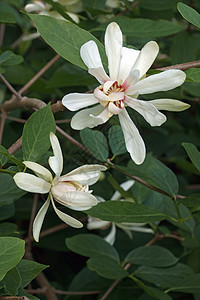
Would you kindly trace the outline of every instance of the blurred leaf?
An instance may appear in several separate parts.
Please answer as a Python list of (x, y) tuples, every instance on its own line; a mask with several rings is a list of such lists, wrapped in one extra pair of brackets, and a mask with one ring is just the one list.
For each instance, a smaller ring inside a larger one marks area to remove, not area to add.
[(12, 234), (17, 231), (17, 225), (13, 223), (12, 223), (4, 222), (6, 223), (1, 223), (0, 226), (0, 236), (7, 236)]
[(48, 103), (48, 105), (32, 114), (24, 126), (22, 137), (22, 144), (23, 156), (24, 160), (33, 161), (37, 161), (42, 155), (46, 153), (50, 146), (50, 132), (55, 132), (55, 122), (54, 117), (51, 111), (50, 105)]
[(1, 73), (3, 69), (4, 71), (4, 68), (8, 66), (17, 65), (23, 62), (23, 57), (19, 55), (14, 54), (12, 51), (8, 50), (4, 52), (0, 55), (0, 63)]
[(15, 267), (8, 271), (7, 273), (3, 279), (0, 283), (0, 285), (3, 284), (5, 292), (7, 295), (14, 296), (18, 293), (18, 290), (21, 284), (21, 278), (19, 273), (16, 267)]
[(21, 288), (23, 288), (27, 286), (38, 274), (48, 267), (47, 265), (44, 265), (33, 261), (22, 259), (17, 265), (16, 267), (18, 270), (21, 277)]
[(46, 0), (46, 2), (50, 4), (53, 8), (56, 11), (63, 17), (67, 20), (71, 21), (69, 22), (74, 22), (72, 18), (65, 12), (65, 7), (63, 6), (58, 2), (51, 0)]
[(89, 9), (89, 11), (102, 10), (103, 10), (106, 2), (106, 0), (100, 0), (102, 1), (96, 0), (83, 0), (83, 4), (86, 9)]
[(72, 251), (81, 255), (89, 257), (98, 257), (104, 255), (110, 259), (111, 258), (115, 260), (115, 261), (119, 261), (119, 256), (115, 248), (113, 247), (102, 238), (96, 235), (92, 234), (80, 234), (66, 239), (66, 243), (68, 248)]
[(141, 165), (136, 165), (132, 160), (128, 165), (128, 167), (124, 167), (115, 165), (115, 169), (119, 169), (119, 170), (131, 175), (136, 176), (140, 178), (149, 184), (155, 187), (164, 191), (168, 194), (173, 197), (178, 193), (178, 182), (176, 177), (174, 173), (167, 167), (158, 160), (151, 156), (152, 155), (147, 155), (145, 160), (143, 164)]
[(190, 143), (182, 143), (182, 145), (186, 151), (192, 162), (196, 168), (200, 171), (200, 153), (196, 146)]
[(180, 201), (178, 202), (180, 202), (187, 207), (192, 208), (194, 208), (196, 210), (200, 210), (200, 194), (195, 193), (195, 194), (188, 195), (186, 198), (178, 200)]
[(13, 237), (0, 237), (0, 280), (2, 280), (5, 276), (7, 272), (17, 265), (17, 264), (23, 256), (24, 255), (25, 247), (25, 243), (23, 240)]
[(200, 82), (200, 68), (191, 68), (185, 71), (185, 72), (187, 76), (188, 77), (195, 82)]
[(200, 284), (199, 286), (200, 278), (200, 274), (194, 274), (189, 276), (183, 280), (177, 285), (174, 284), (174, 287), (172, 287), (167, 291), (174, 291), (188, 293), (195, 293), (199, 294), (200, 292)]
[(103, 64), (107, 65), (106, 64), (106, 58), (103, 45), (95, 38), (92, 34), (85, 30), (80, 28), (76, 25), (66, 21), (53, 18), (46, 16), (30, 14), (30, 16), (38, 30), (41, 35), (46, 42), (48, 44), (61, 56), (65, 59), (78, 66), (84, 69), (87, 69), (80, 56), (80, 47), (85, 43), (90, 40), (94, 40), (98, 46), (102, 58)]
[(177, 8), (182, 16), (189, 22), (195, 26), (199, 27), (200, 29), (200, 15), (196, 10), (189, 6), (183, 3), (179, 2), (177, 6)]
[(112, 151), (113, 155), (118, 155), (123, 154), (127, 152), (125, 144), (124, 137), (121, 127), (122, 126), (117, 125), (113, 125), (109, 130), (108, 134), (109, 144)]
[(139, 6), (148, 10), (157, 11), (171, 9), (176, 7), (176, 2), (177, 4), (178, 0), (162, 0), (162, 5), (160, 5), (160, 0), (144, 0), (139, 3)]
[(101, 161), (106, 161), (109, 155), (108, 145), (107, 142), (106, 138), (102, 132), (96, 130), (92, 130), (88, 128), (86, 128), (82, 130), (81, 129), (80, 134), (81, 138), (85, 147), (92, 153), (94, 157)]
[(99, 255), (98, 257), (94, 257), (90, 258), (87, 262), (87, 266), (93, 271), (97, 272), (100, 276), (110, 279), (121, 279), (128, 276), (128, 272), (121, 266), (119, 262), (114, 259), (112, 258), (114, 257), (108, 257), (104, 255)]
[[(1, 144), (0, 147), (0, 159), (2, 167), (6, 162), (7, 164), (7, 161), (10, 161), (17, 165), (17, 166), (19, 170), (19, 171), (23, 169), (24, 167), (23, 163), (13, 155), (10, 155), (10, 154), (6, 148), (4, 148)], [(3, 165), (2, 162), (1, 157), (4, 158)]]
[(188, 267), (184, 264), (178, 263), (177, 265), (169, 268), (155, 268), (143, 266), (139, 267), (135, 272), (134, 275), (148, 282), (155, 284), (156, 286), (168, 288), (176, 286), (180, 282), (184, 279), (187, 279), (195, 273)]
[(98, 218), (102, 220), (120, 223), (125, 222), (134, 223), (146, 223), (150, 222), (159, 221), (165, 219), (167, 216), (159, 211), (150, 207), (130, 202), (124, 201), (105, 201), (107, 202), (103, 202), (99, 203), (86, 212), (87, 213), (92, 216)]
[(23, 195), (25, 194), (25, 192), (18, 188), (15, 183), (12, 177), (13, 176), (11, 176), (7, 174), (0, 174), (0, 207), (3, 205), (7, 205), (12, 203), (15, 200), (19, 198)]
[(15, 207), (13, 203), (12, 204), (0, 206), (0, 221), (4, 220), (13, 216), (15, 212)]
[(168, 250), (163, 247), (157, 246), (152, 245), (151, 247), (145, 247), (147, 246), (137, 248), (133, 250), (126, 256), (125, 261), (125, 262), (129, 262), (133, 264), (139, 265), (143, 265), (151, 267), (165, 267), (170, 266), (178, 262), (178, 258), (177, 258)]
[(4, 11), (1, 7), (0, 14), (0, 23), (16, 23), (15, 17), (10, 13), (5, 10)]
[[(118, 23), (123, 33), (124, 34), (131, 37), (137, 37), (141, 38), (148, 37), (154, 38), (158, 37), (162, 37), (174, 34), (179, 32), (183, 29), (180, 25), (164, 20), (155, 20), (145, 19), (139, 18), (135, 19), (124, 16), (117, 16), (112, 19), (112, 21)], [(105, 30), (105, 29), (108, 24), (108, 23), (104, 25), (101, 25), (93, 29), (92, 31), (101, 31)]]

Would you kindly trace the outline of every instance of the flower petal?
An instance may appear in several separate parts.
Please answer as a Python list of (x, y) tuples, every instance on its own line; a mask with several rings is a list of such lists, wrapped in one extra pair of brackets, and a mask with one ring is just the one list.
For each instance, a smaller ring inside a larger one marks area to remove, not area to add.
[(130, 98), (132, 97), (126, 97), (126, 104), (135, 110), (142, 115), (147, 122), (152, 126), (158, 126), (162, 125), (167, 119), (166, 116), (158, 111), (155, 106), (147, 101), (143, 101), (138, 99)]
[(55, 205), (52, 197), (51, 196), (51, 200), (53, 207), (54, 210), (60, 219), (68, 225), (75, 228), (82, 228), (83, 226), (83, 224), (81, 222), (70, 216), (57, 209)]
[(127, 112), (124, 107), (122, 112), (117, 116), (119, 116), (119, 120), (121, 125), (125, 140), (126, 147), (128, 152), (129, 152), (131, 157), (136, 164), (142, 164), (145, 158), (146, 152), (145, 145), (143, 139), (142, 139), (138, 130), (130, 118)]
[[(71, 126), (72, 128), (77, 130), (81, 130), (87, 127), (92, 128), (96, 126), (104, 123), (108, 119), (104, 118), (104, 119), (98, 116), (104, 111), (104, 107), (102, 105), (98, 105), (92, 108), (86, 109), (80, 111), (74, 115), (71, 121)], [(102, 116), (103, 118), (103, 115)]]
[(34, 171), (35, 174), (39, 177), (45, 180), (46, 181), (51, 181), (53, 180), (52, 175), (49, 170), (37, 163), (29, 161), (23, 161), (23, 162), (26, 166), (27, 167), (33, 171)]
[(40, 209), (35, 218), (33, 224), (33, 236), (36, 242), (40, 241), (39, 240), (39, 237), (42, 225), (50, 203), (50, 200), (49, 195), (47, 199)]
[(95, 94), (72, 93), (65, 95), (62, 100), (62, 104), (68, 109), (71, 111), (75, 111), (86, 107), (94, 104), (99, 102), (98, 101), (97, 98), (93, 95)]
[[(98, 48), (95, 42), (91, 40), (82, 45), (82, 46), (80, 50), (80, 55), (83, 61), (88, 68), (90, 73), (94, 72), (94, 74), (93, 74), (98, 81), (103, 82), (107, 80), (106, 78), (109, 78), (106, 73), (104, 69), (102, 64), (101, 59)], [(92, 69), (100, 69), (97, 71), (92, 70)]]
[(159, 47), (157, 43), (153, 41), (150, 41), (142, 48), (138, 57), (134, 65), (133, 66), (132, 70), (139, 70), (140, 72), (140, 78), (146, 73), (153, 63), (158, 54), (159, 50)]
[(24, 8), (27, 13), (35, 12), (35, 11), (39, 12), (45, 10), (46, 8), (46, 7), (42, 1), (35, 1), (35, 3), (31, 4), (31, 3), (26, 5), (25, 8)]
[(109, 221), (105, 221), (95, 218), (88, 216), (88, 220), (87, 227), (88, 230), (105, 229), (111, 222)]
[(107, 27), (105, 35), (105, 48), (108, 59), (108, 64), (109, 72), (111, 80), (117, 80), (120, 63), (122, 46), (123, 41), (122, 38), (122, 33), (117, 23), (113, 22), (107, 26)]
[(80, 183), (82, 185), (91, 185), (97, 182), (101, 174), (101, 171), (106, 171), (107, 169), (105, 166), (101, 165), (84, 165), (82, 166), (77, 168), (65, 175), (61, 177), (60, 176), (59, 182), (62, 181), (76, 181)]
[(158, 74), (152, 75), (144, 79), (143, 79), (135, 84), (135, 88), (132, 90), (132, 94), (145, 94), (152, 93), (160, 91), (167, 91), (175, 88), (181, 85), (185, 80), (186, 76), (184, 72), (180, 70), (168, 70)]
[(149, 101), (151, 103), (159, 110), (176, 111), (183, 111), (189, 108), (190, 106), (190, 105), (181, 101), (173, 99), (158, 99)]
[[(132, 186), (135, 182), (134, 180), (129, 180), (121, 184), (120, 183), (120, 187), (125, 191), (128, 191)], [(121, 194), (117, 191), (115, 191), (115, 192), (111, 198), (110, 200), (120, 200), (121, 196)]]
[(88, 72), (98, 80), (101, 84), (105, 82), (110, 80), (110, 77), (106, 74), (104, 69), (102, 68), (104, 67), (100, 67), (98, 68), (94, 68), (88, 69)]
[(110, 233), (105, 237), (104, 238), (105, 241), (112, 245), (113, 245), (115, 241), (116, 231), (116, 227), (114, 223), (113, 222)]
[(131, 92), (132, 88), (133, 90), (135, 85), (139, 80), (140, 76), (140, 74), (139, 70), (132, 70), (129, 74), (129, 75), (126, 79), (122, 85), (125, 90), (125, 93), (128, 95), (132, 94)]
[(20, 172), (18, 172), (13, 178), (17, 186), (23, 190), (30, 192), (43, 194), (48, 193), (51, 188), (51, 184), (41, 178), (39, 178), (34, 175), (26, 173)]
[(122, 47), (120, 64), (119, 69), (118, 78), (118, 82), (124, 82), (129, 75), (134, 64), (139, 55), (140, 51), (138, 50), (133, 49), (124, 47)]
[(53, 186), (52, 190), (52, 194), (55, 200), (59, 203), (71, 209), (72, 209), (76, 210), (76, 206), (78, 210), (85, 210), (86, 208), (88, 209), (97, 204), (98, 202), (97, 200), (91, 193), (78, 191), (72, 192), (74, 191), (67, 191), (67, 190), (64, 192), (59, 189), (59, 182), (57, 185)]
[(57, 177), (59, 177), (62, 171), (63, 167), (63, 158), (62, 153), (58, 139), (54, 133), (52, 131), (50, 134), (50, 140), (54, 155), (55, 156), (49, 157), (49, 164), (52, 170), (53, 170)]

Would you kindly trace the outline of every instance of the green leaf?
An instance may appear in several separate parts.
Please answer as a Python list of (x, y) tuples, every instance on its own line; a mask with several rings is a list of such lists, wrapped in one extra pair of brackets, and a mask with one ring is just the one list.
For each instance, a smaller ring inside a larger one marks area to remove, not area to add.
[(123, 133), (121, 129), (121, 126), (117, 125), (113, 125), (109, 130), (108, 134), (109, 144), (112, 151), (113, 155), (118, 155), (123, 154), (127, 152), (125, 144), (124, 137)]
[(108, 257), (104, 255), (90, 258), (87, 262), (87, 266), (93, 271), (97, 272), (100, 276), (110, 279), (121, 279), (128, 276), (128, 272), (120, 265), (120, 263), (111, 257)]
[(148, 10), (157, 11), (159, 11), (171, 9), (176, 7), (177, 0), (162, 0), (162, 5), (160, 5), (160, 0), (144, 0), (139, 3), (139, 6)]
[(14, 54), (12, 51), (8, 50), (4, 52), (0, 55), (0, 67), (5, 68), (7, 66), (17, 65), (23, 62), (23, 57), (19, 55)]
[(194, 293), (199, 294), (200, 292), (200, 284), (199, 286), (200, 278), (200, 274), (195, 274), (186, 278), (181, 282), (177, 285), (174, 284), (174, 287), (171, 288), (167, 291), (174, 291), (186, 293)]
[(81, 129), (80, 134), (81, 138), (83, 143), (88, 150), (92, 153), (94, 157), (101, 161), (106, 161), (109, 155), (108, 145), (107, 142), (106, 138), (102, 132), (96, 130), (92, 130), (88, 128), (86, 128), (82, 130)]
[(132, 160), (128, 165), (128, 167), (124, 167), (115, 165), (115, 169), (118, 169), (124, 172), (133, 176), (136, 176), (140, 178), (149, 184), (155, 187), (164, 191), (168, 194), (173, 197), (178, 193), (178, 182), (176, 177), (174, 173), (167, 167), (159, 161), (150, 155), (147, 155), (145, 160), (143, 164), (141, 165), (136, 165)]
[(195, 167), (200, 171), (200, 153), (196, 146), (190, 143), (182, 143), (182, 145), (186, 151), (192, 162)]
[(200, 194), (195, 194), (197, 193), (189, 195), (186, 198), (178, 200), (180, 201), (178, 202), (180, 202), (187, 207), (192, 208), (193, 208), (193, 212), (195, 210), (200, 210)]
[(90, 11), (94, 11), (103, 10), (106, 2), (106, 0), (100, 0), (102, 1), (96, 0), (83, 0), (83, 3), (84, 7)]
[(189, 22), (195, 26), (200, 28), (200, 15), (196, 10), (189, 6), (183, 3), (179, 2), (177, 6), (177, 8), (182, 16)]
[(5, 148), (1, 145), (0, 146), (0, 159), (2, 156), (1, 163), (3, 159), (4, 160), (2, 166), (6, 163), (8, 162), (6, 161), (10, 161), (17, 165), (17, 166), (20, 172), (24, 167), (24, 164), (18, 159), (13, 155), (10, 155), (7, 149)]
[(183, 264), (179, 263), (178, 264), (172, 267), (168, 268), (155, 268), (143, 266), (139, 267), (134, 273), (134, 277), (135, 275), (141, 279), (154, 284), (157, 286), (168, 288), (173, 287), (181, 282), (182, 282), (182, 280), (187, 278), (187, 279), (195, 273), (190, 269), (190, 268)]
[(50, 132), (55, 132), (55, 122), (54, 117), (51, 111), (50, 105), (47, 105), (47, 106), (33, 113), (24, 126), (22, 137), (22, 147), (24, 160), (33, 161), (37, 161), (42, 155), (46, 153), (50, 146), (50, 137), (49, 139)]
[(0, 226), (0, 236), (7, 236), (12, 234), (16, 232), (17, 230), (17, 225), (13, 223), (4, 222), (6, 223), (1, 223)]
[(196, 82), (200, 82), (200, 68), (191, 68), (185, 71), (185, 72), (188, 78), (189, 77), (192, 81)]
[(23, 256), (25, 251), (25, 243), (23, 240), (13, 237), (0, 237), (0, 280), (1, 280), (5, 277), (6, 273), (14, 267), (16, 266)]
[(81, 255), (89, 257), (98, 257), (102, 255), (104, 255), (117, 261), (119, 260), (119, 256), (115, 248), (113, 247), (102, 238), (96, 235), (92, 234), (80, 234), (66, 239), (66, 243), (68, 248), (72, 251)]
[(7, 272), (6, 276), (3, 279), (0, 283), (0, 285), (2, 284), (4, 285), (4, 289), (6, 294), (11, 296), (15, 296), (18, 292), (18, 290), (21, 284), (21, 278), (19, 273), (16, 267), (14, 267), (14, 268)]
[(8, 205), (12, 203), (15, 200), (19, 198), (23, 195), (25, 194), (25, 192), (18, 188), (15, 183), (12, 177), (13, 176), (11, 176), (7, 174), (0, 174), (0, 207), (3, 205)]
[(46, 16), (39, 15), (33, 14), (29, 14), (39, 32), (43, 38), (46, 42), (48, 44), (61, 56), (65, 59), (78, 66), (84, 69), (87, 69), (80, 56), (80, 47), (85, 43), (90, 40), (94, 40), (98, 46), (103, 63), (106, 67), (107, 61), (105, 51), (103, 46), (92, 34), (85, 30), (80, 28), (76, 25), (66, 21), (53, 18)]
[(1, 8), (0, 13), (0, 23), (16, 23), (16, 19), (15, 18), (12, 14)]
[(114, 222), (118, 223), (127, 222), (134, 223), (132, 222), (139, 223), (143, 222), (146, 223), (150, 222), (159, 221), (165, 219), (167, 216), (159, 211), (150, 207), (130, 202), (124, 201), (105, 201), (107, 202), (102, 202), (91, 208), (90, 210), (86, 211), (86, 213), (94, 217), (98, 218), (102, 220)]
[(48, 267), (47, 265), (44, 265), (33, 261), (22, 259), (16, 266), (18, 270), (21, 277), (21, 288), (23, 288), (27, 286), (38, 274)]
[(13, 216), (15, 212), (15, 207), (13, 203), (10, 204), (1, 206), (0, 207), (0, 221), (7, 219)]
[(164, 248), (165, 247), (155, 246), (153, 245), (149, 247), (143, 246), (145, 247), (140, 247), (133, 250), (126, 256), (125, 261), (125, 262), (129, 262), (138, 265), (142, 265), (152, 267), (167, 267), (172, 265), (178, 262), (178, 258), (175, 257), (169, 250)]
[[(117, 16), (112, 19), (112, 21), (118, 23), (123, 33), (124, 34), (131, 37), (136, 37), (141, 38), (148, 37), (154, 38), (158, 37), (162, 37), (170, 35), (177, 33), (183, 29), (180, 25), (164, 20), (154, 20), (138, 18), (136, 19), (123, 16)], [(92, 30), (95, 31), (101, 31), (105, 30), (105, 29), (108, 24), (109, 23), (98, 26)]]

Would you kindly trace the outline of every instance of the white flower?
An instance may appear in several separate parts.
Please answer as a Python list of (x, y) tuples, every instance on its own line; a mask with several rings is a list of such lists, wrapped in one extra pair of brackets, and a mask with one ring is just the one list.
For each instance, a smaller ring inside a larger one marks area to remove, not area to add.
[[(128, 222), (120, 223), (116, 223), (108, 221), (104, 221), (94, 217), (88, 216), (88, 222), (87, 227), (89, 230), (102, 229), (106, 229), (111, 226), (111, 229), (109, 233), (104, 239), (109, 243), (112, 245), (114, 244), (116, 235), (116, 227), (118, 227), (125, 231), (127, 235), (131, 238), (132, 238), (132, 231), (135, 231), (149, 233), (154, 233), (152, 229), (150, 228), (146, 228), (143, 226), (147, 224), (145, 223), (126, 223)], [(131, 188), (134, 183), (134, 181), (132, 180), (128, 180), (120, 185), (122, 189), (126, 191)], [(111, 200), (119, 201), (123, 201), (123, 199), (121, 199), (121, 194), (117, 191), (116, 191), (111, 198)], [(103, 202), (106, 201), (102, 198), (98, 196), (97, 198), (99, 202)]]
[(89, 41), (81, 46), (80, 53), (81, 57), (87, 67), (89, 72), (100, 82), (100, 86), (95, 89), (93, 94), (72, 93), (65, 96), (62, 101), (63, 105), (71, 111), (75, 111), (93, 104), (98, 104), (97, 106), (87, 109), (82, 110), (73, 116), (71, 123), (73, 129), (81, 130), (87, 127), (92, 128), (107, 121), (113, 115), (118, 115), (124, 136), (127, 150), (136, 164), (141, 164), (144, 160), (146, 153), (145, 146), (138, 130), (130, 118), (125, 108), (129, 106), (143, 116), (146, 121), (152, 126), (161, 126), (166, 120), (165, 115), (159, 112), (160, 108), (165, 110), (176, 110), (177, 104), (179, 105), (177, 110), (184, 110), (190, 106), (177, 100), (167, 99), (158, 99), (150, 102), (137, 99), (138, 95), (170, 90), (179, 86), (184, 82), (186, 76), (185, 73), (179, 70), (170, 70), (145, 78), (145, 74), (155, 60), (159, 50), (157, 43), (153, 41), (148, 42), (141, 51), (123, 47), (122, 33), (118, 25), (114, 22), (108, 25), (105, 35), (105, 48), (108, 59), (109, 77), (106, 73), (103, 67), (97, 45), (94, 41)]
[(74, 170), (65, 175), (60, 176), (63, 168), (63, 158), (59, 142), (56, 136), (51, 131), (50, 136), (50, 140), (54, 155), (55, 156), (49, 157), (49, 164), (56, 176), (53, 178), (49, 170), (35, 162), (28, 161), (24, 161), (25, 166), (33, 171), (37, 176), (31, 174), (20, 172), (16, 174), (13, 178), (18, 187), (26, 191), (41, 194), (49, 193), (47, 200), (40, 209), (33, 223), (33, 235), (35, 240), (38, 241), (41, 228), (44, 218), (51, 201), (54, 210), (60, 219), (69, 225), (76, 228), (80, 228), (83, 226), (81, 222), (57, 209), (54, 202), (54, 198), (59, 203), (71, 209), (79, 211), (86, 210), (97, 204), (97, 199), (92, 195), (88, 185), (92, 185), (99, 179), (101, 172), (106, 170), (106, 167), (99, 165), (85, 165)]

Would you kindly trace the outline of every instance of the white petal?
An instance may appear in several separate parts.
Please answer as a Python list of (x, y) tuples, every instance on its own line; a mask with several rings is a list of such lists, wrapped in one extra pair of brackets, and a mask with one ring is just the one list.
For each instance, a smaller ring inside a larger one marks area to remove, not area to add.
[(82, 210), (85, 210), (85, 208), (89, 208), (88, 209), (95, 205), (97, 205), (98, 201), (97, 200), (91, 193), (78, 191), (72, 192), (74, 191), (68, 191), (64, 192), (59, 190), (59, 185), (60, 184), (56, 185), (52, 188), (52, 194), (55, 200), (59, 203), (71, 209), (78, 208), (79, 211), (82, 206)]
[(84, 165), (80, 167), (79, 167), (65, 175), (61, 177), (60, 177), (59, 181), (76, 181), (80, 183), (82, 185), (91, 185), (97, 182), (101, 174), (101, 171), (106, 171), (107, 169), (105, 166), (101, 165)]
[[(105, 106), (109, 100), (109, 97), (101, 90), (97, 87), (94, 91), (94, 97), (95, 95), (96, 99), (99, 99), (96, 101), (101, 100), (99, 101), (103, 101), (105, 102)], [(104, 106), (104, 102), (102, 105)]]
[(26, 9), (24, 10), (28, 13), (37, 11), (39, 12), (45, 10), (46, 8), (42, 1), (37, 1), (33, 4), (27, 4), (24, 9)]
[(35, 174), (39, 177), (45, 180), (46, 181), (52, 181), (52, 175), (49, 170), (37, 163), (29, 161), (23, 161), (23, 162), (26, 166), (27, 167), (33, 171), (34, 171)]
[(159, 50), (159, 47), (157, 43), (153, 41), (150, 41), (142, 48), (138, 57), (134, 65), (133, 66), (133, 70), (139, 70), (140, 72), (140, 78), (146, 73), (153, 63), (158, 54)]
[(88, 218), (87, 229), (92, 230), (100, 229), (104, 229), (112, 222), (107, 221), (103, 221), (99, 219), (95, 218), (89, 216)]
[(125, 90), (125, 94), (129, 95), (132, 94), (131, 92), (135, 85), (139, 80), (140, 76), (140, 74), (139, 70), (132, 70), (127, 78), (122, 85), (122, 86)]
[(98, 116), (104, 109), (105, 108), (101, 105), (98, 105), (92, 108), (82, 110), (74, 115), (71, 121), (71, 126), (72, 128), (77, 130), (81, 130), (87, 127), (92, 128), (96, 126), (105, 122), (104, 119), (96, 117), (96, 118), (93, 116)]
[(131, 48), (122, 47), (121, 55), (121, 59), (119, 68), (118, 79), (119, 82), (124, 82), (127, 77), (128, 77), (130, 72), (136, 60), (137, 59), (140, 52), (139, 50), (129, 49)]
[(49, 206), (50, 202), (49, 196), (47, 199), (40, 209), (35, 218), (33, 224), (33, 236), (36, 242), (40, 241), (39, 240), (39, 237), (41, 229), (44, 219), (45, 216)]
[(38, 193), (43, 194), (48, 193), (51, 188), (51, 184), (41, 178), (39, 178), (34, 175), (26, 173), (20, 172), (15, 175), (14, 176), (13, 178), (17, 186), (22, 189), (29, 192)]
[(107, 93), (108, 91), (115, 82), (115, 80), (111, 80), (106, 82), (105, 82), (103, 86), (103, 89), (104, 93)]
[(122, 33), (117, 23), (113, 22), (107, 26), (107, 27), (105, 35), (105, 48), (108, 59), (108, 62), (109, 72), (111, 80), (117, 80), (120, 63), (122, 46), (123, 41), (122, 38)]
[(181, 101), (173, 99), (158, 99), (149, 101), (151, 103), (159, 110), (176, 111), (183, 111), (189, 108), (190, 106), (190, 105)]
[(82, 228), (83, 226), (83, 224), (81, 222), (70, 216), (57, 209), (55, 205), (52, 197), (51, 196), (51, 200), (54, 210), (60, 219), (66, 223), (68, 225), (75, 228)]
[(105, 241), (112, 245), (114, 244), (115, 240), (116, 232), (116, 228), (115, 224), (112, 224), (111, 230), (109, 234), (104, 238)]
[[(120, 187), (125, 191), (128, 191), (132, 186), (135, 182), (134, 180), (129, 180), (121, 184), (120, 183)], [(117, 191), (115, 191), (115, 192), (111, 198), (110, 200), (120, 200), (121, 196), (121, 194)]]
[(108, 107), (105, 107), (104, 109), (99, 115), (95, 116), (91, 114), (90, 113), (90, 117), (94, 118), (95, 119), (99, 120), (99, 122), (102, 122), (98, 124), (102, 124), (106, 122), (112, 115), (108, 109)]
[(175, 88), (181, 85), (185, 80), (186, 76), (184, 72), (180, 70), (168, 70), (158, 74), (152, 75), (144, 79), (143, 79), (135, 84), (135, 88), (136, 89), (132, 90), (132, 94), (145, 94), (152, 93), (160, 91), (167, 91)]
[(115, 115), (119, 114), (122, 110), (124, 108), (120, 108), (116, 106), (113, 102), (110, 102), (108, 106), (108, 109), (110, 113)]
[(54, 156), (49, 158), (49, 164), (52, 170), (53, 170), (57, 177), (59, 177), (62, 171), (63, 167), (63, 158), (62, 153), (58, 139), (54, 133), (52, 131), (50, 134), (50, 140), (54, 155)]
[(121, 125), (125, 140), (126, 147), (128, 152), (129, 152), (131, 157), (136, 164), (142, 164), (145, 158), (146, 152), (145, 146), (143, 141), (138, 130), (130, 118), (126, 110), (124, 108), (123, 111), (117, 116), (119, 116), (119, 120)]
[(96, 103), (98, 103), (98, 101), (94, 95), (92, 94), (75, 93), (71, 93), (64, 96), (62, 100), (62, 104), (68, 109), (71, 111), (75, 111), (86, 107), (92, 105)]
[[(109, 78), (106, 73), (104, 69), (102, 64), (101, 59), (98, 48), (95, 42), (91, 40), (82, 45), (81, 49), (80, 50), (80, 55), (83, 61), (88, 68), (90, 73), (90, 74), (94, 75), (97, 80), (101, 82), (104, 82), (106, 78)], [(97, 70), (95, 71), (93, 70), (92, 72), (92, 69), (98, 69), (98, 72)], [(94, 73), (94, 74), (91, 73), (95, 72)]]
[(158, 111), (155, 106), (147, 101), (143, 101), (138, 99), (130, 98), (132, 97), (126, 97), (126, 104), (135, 110), (142, 115), (147, 122), (152, 126), (158, 126), (162, 125), (167, 119), (166, 116)]

